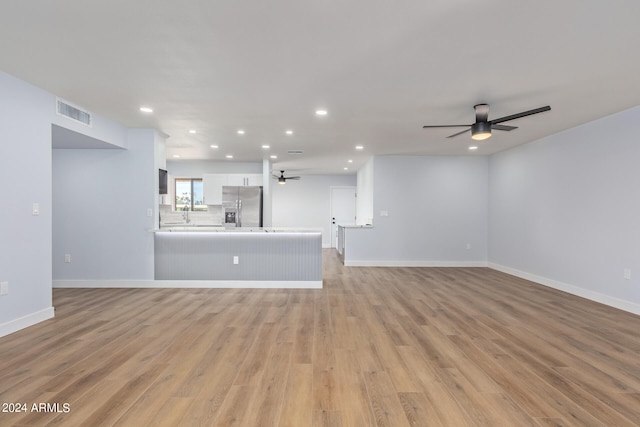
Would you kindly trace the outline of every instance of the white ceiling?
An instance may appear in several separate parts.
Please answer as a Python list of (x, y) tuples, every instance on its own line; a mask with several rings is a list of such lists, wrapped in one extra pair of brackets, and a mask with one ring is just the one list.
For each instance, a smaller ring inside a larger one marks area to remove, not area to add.
[[(634, 0), (497, 1), (455, 0), (362, 0), (313, 2), (302, 0), (246, 1), (177, 0), (43, 1), (4, 1), (0, 18), (0, 69), (43, 88), (71, 102), (129, 127), (154, 127), (169, 135), (167, 153), (168, 158), (225, 160), (225, 154), (234, 154), (234, 161), (261, 161), (266, 152), (260, 145), (270, 144), (269, 153), (278, 155), (273, 168), (308, 173), (352, 173), (371, 155), (402, 154), (447, 155), (456, 154), (484, 155), (522, 144), (640, 104), (640, 24), (640, 2)], [(520, 128), (511, 132), (496, 132), (472, 154), (467, 149), (471, 142), (469, 134), (446, 140), (456, 129), (421, 129), (424, 124), (473, 123), (473, 104), (490, 103), (490, 119), (550, 104), (552, 111), (506, 123)], [(155, 108), (152, 116), (139, 113), (141, 104)], [(314, 115), (316, 108), (327, 108), (329, 115), (323, 118)], [(305, 150), (303, 155), (286, 155), (289, 149)], [(366, 148), (359, 153), (353, 147), (359, 143)], [(286, 128), (295, 130), (291, 137), (284, 134)]]

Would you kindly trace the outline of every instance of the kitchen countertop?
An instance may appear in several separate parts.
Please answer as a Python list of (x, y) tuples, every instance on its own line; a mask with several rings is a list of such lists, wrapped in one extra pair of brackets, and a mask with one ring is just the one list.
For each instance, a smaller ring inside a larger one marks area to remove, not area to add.
[(163, 232), (194, 232), (239, 233), (316, 233), (321, 233), (322, 229), (304, 229), (281, 227), (250, 227), (230, 228), (226, 228), (223, 226), (172, 226), (168, 227), (165, 227), (149, 230), (154, 233)]

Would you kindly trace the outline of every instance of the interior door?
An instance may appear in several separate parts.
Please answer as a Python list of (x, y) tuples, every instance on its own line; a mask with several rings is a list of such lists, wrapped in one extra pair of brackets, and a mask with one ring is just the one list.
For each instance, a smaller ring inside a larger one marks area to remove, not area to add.
[(356, 187), (331, 187), (331, 247), (337, 247), (338, 225), (351, 225), (355, 224), (356, 218)]

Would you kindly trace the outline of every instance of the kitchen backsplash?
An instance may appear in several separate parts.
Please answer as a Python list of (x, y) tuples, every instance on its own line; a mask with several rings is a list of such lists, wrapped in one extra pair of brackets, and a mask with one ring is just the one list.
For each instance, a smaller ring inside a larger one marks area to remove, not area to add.
[(221, 206), (209, 205), (207, 212), (197, 211), (172, 211), (172, 205), (159, 205), (160, 217), (160, 227), (175, 225), (208, 226), (223, 224), (223, 211)]

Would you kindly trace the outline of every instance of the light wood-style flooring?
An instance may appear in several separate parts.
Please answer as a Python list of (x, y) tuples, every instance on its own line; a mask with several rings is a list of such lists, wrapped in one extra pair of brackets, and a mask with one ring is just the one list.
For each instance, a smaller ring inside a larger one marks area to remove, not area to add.
[[(324, 251), (324, 290), (144, 289), (54, 289), (55, 318), (0, 339), (0, 403), (27, 403), (28, 413), (0, 413), (0, 426), (393, 426), (640, 426), (640, 317), (484, 268), (345, 268), (332, 250)], [(30, 412), (32, 403), (42, 403), (69, 405), (70, 412)]]

